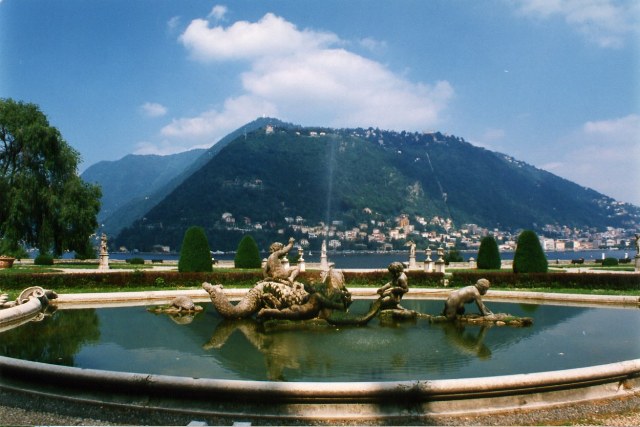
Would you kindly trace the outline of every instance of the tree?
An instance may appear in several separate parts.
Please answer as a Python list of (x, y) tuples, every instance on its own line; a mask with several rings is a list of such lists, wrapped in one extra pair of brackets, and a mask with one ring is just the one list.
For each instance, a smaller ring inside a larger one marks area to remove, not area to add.
[(452, 249), (445, 254), (444, 258), (446, 265), (447, 265), (452, 262), (463, 262), (464, 260), (462, 256), (458, 250)]
[(205, 232), (202, 227), (192, 226), (186, 230), (182, 244), (178, 266), (179, 272), (212, 272), (212, 267), (211, 252)]
[(501, 268), (501, 260), (497, 243), (493, 236), (486, 236), (481, 241), (478, 253), (477, 264), (477, 269), (482, 269), (493, 270)]
[(548, 262), (540, 244), (538, 237), (534, 231), (526, 230), (519, 235), (517, 240), (513, 263), (513, 269), (514, 273), (544, 273), (548, 271)]
[(59, 256), (66, 250), (87, 251), (90, 235), (94, 233), (98, 225), (96, 217), (100, 208), (101, 189), (97, 186), (86, 183), (77, 175), (77, 167), (80, 161), (80, 154), (67, 144), (57, 129), (50, 125), (45, 115), (34, 104), (18, 102), (8, 99), (0, 99), (0, 253), (20, 253), (23, 245), (35, 247), (42, 253), (52, 253)]
[(237, 248), (236, 255), (234, 259), (234, 264), (235, 268), (260, 268), (262, 263), (258, 246), (256, 242), (252, 236), (247, 234), (241, 240)]

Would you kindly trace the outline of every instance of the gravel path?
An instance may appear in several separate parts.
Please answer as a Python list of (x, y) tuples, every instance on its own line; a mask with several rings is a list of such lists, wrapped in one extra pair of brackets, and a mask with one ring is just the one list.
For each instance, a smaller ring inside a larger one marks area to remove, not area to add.
[[(166, 413), (133, 411), (128, 409), (76, 404), (71, 402), (45, 398), (0, 390), (0, 425), (104, 425), (187, 425), (191, 422), (205, 422), (209, 425), (233, 425), (234, 421), (245, 422), (249, 420), (230, 420)], [(491, 425), (504, 426), (523, 425), (630, 426), (640, 426), (640, 394), (626, 398), (583, 404), (562, 408), (477, 417), (438, 418), (430, 420), (416, 420), (405, 425)], [(363, 423), (344, 423), (340, 425), (363, 425)], [(293, 422), (294, 426), (313, 423)], [(261, 421), (253, 425), (265, 425)], [(273, 425), (280, 424), (274, 420)]]

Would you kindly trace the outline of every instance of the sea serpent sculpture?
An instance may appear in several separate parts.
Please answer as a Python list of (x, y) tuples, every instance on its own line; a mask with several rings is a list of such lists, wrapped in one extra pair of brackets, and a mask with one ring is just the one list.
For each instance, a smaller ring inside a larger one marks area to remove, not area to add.
[[(257, 319), (264, 321), (273, 319), (290, 320), (297, 320), (322, 319), (331, 324), (359, 324), (366, 323), (378, 313), (381, 304), (374, 302), (368, 312), (361, 316), (356, 315), (346, 316), (346, 312), (352, 301), (351, 294), (344, 284), (344, 276), (342, 271), (330, 268), (321, 273), (321, 283), (317, 285), (305, 285), (297, 281), (291, 282), (285, 279), (277, 279), (269, 278), (256, 283), (236, 305), (232, 304), (225, 294), (223, 285), (219, 284), (213, 285), (207, 281), (202, 284), (203, 289), (209, 293), (212, 303), (221, 316), (228, 319), (243, 319), (256, 315)], [(344, 313), (340, 316), (335, 316), (334, 311)]]

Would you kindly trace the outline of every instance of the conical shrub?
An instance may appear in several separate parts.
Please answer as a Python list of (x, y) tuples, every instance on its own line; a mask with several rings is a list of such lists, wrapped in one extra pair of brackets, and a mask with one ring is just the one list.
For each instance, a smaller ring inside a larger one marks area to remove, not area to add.
[(234, 258), (234, 264), (235, 268), (260, 268), (262, 263), (258, 246), (255, 240), (252, 236), (247, 234), (241, 240), (237, 248), (236, 256)]
[(546, 273), (548, 270), (548, 262), (544, 253), (537, 235), (534, 231), (528, 230), (524, 230), (519, 236), (517, 240), (517, 244), (513, 262), (513, 269), (514, 273)]
[(212, 267), (211, 252), (205, 232), (202, 227), (192, 226), (186, 230), (182, 244), (178, 266), (179, 272), (212, 272)]
[(486, 236), (481, 241), (478, 253), (477, 264), (478, 269), (492, 270), (501, 269), (501, 260), (497, 243), (493, 236)]

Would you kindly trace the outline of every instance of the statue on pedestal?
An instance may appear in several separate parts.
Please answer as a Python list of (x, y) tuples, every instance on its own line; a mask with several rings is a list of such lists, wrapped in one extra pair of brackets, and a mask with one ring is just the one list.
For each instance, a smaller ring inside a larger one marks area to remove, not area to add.
[(100, 245), (99, 264), (99, 270), (108, 270), (109, 266), (107, 238), (106, 234), (102, 232)]

